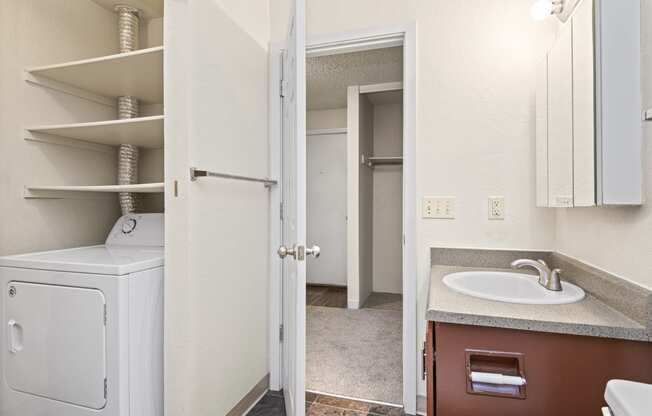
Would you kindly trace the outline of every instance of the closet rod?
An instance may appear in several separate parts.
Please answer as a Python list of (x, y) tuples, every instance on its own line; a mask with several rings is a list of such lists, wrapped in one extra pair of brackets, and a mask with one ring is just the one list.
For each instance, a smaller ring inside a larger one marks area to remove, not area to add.
[(403, 158), (401, 157), (370, 157), (366, 160), (368, 160), (370, 166), (377, 165), (387, 165), (385, 164), (393, 165), (402, 164), (403, 162)]
[(264, 178), (259, 178), (237, 175), (222, 173), (213, 172), (205, 170), (201, 170), (196, 168), (190, 168), (190, 177), (191, 181), (195, 181), (201, 177), (211, 177), (227, 179), (239, 180), (253, 182), (263, 183), (266, 188), (272, 188), (270, 187), (279, 183), (275, 180)]

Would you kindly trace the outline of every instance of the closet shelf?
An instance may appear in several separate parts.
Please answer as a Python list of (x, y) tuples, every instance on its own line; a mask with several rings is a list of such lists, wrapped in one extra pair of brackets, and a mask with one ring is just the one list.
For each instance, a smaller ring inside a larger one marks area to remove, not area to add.
[(162, 148), (164, 133), (164, 115), (128, 119), (58, 125), (36, 126), (26, 128), (27, 133), (26, 138), (35, 140), (39, 140), (39, 135), (47, 134), (50, 139), (54, 136), (113, 146), (124, 143), (136, 145), (145, 148)]
[(163, 0), (131, 0), (127, 1), (123, 0), (92, 0), (97, 4), (112, 12), (115, 10), (115, 6), (127, 4), (140, 10), (141, 12), (141, 16), (146, 19), (158, 18), (163, 16), (164, 9)]
[[(26, 80), (33, 83), (42, 84), (47, 87), (62, 90), (67, 86), (105, 97), (114, 98), (121, 96), (134, 96), (140, 99), (142, 104), (158, 104), (163, 103), (163, 46), (159, 46), (126, 53), (39, 67), (30, 68), (26, 70)], [(48, 84), (46, 80), (55, 81), (58, 85)], [(75, 92), (63, 91), (70, 93), (75, 94)]]
[(122, 185), (100, 185), (78, 186), (29, 186), (25, 188), (24, 198), (59, 198), (74, 197), (73, 193), (115, 193), (122, 192), (145, 193), (164, 193), (164, 183), (146, 183), (144, 184)]

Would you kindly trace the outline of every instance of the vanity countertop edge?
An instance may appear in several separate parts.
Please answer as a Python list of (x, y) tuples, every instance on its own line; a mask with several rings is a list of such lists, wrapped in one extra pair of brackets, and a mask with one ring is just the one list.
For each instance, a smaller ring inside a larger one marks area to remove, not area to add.
[(652, 336), (645, 326), (627, 316), (588, 293), (582, 301), (564, 305), (531, 305), (508, 303), (481, 299), (458, 293), (446, 287), (442, 280), (445, 275), (456, 272), (469, 271), (514, 271), (509, 269), (490, 267), (470, 267), (432, 264), (431, 268), (426, 316), (426, 320), (444, 323), (512, 329), (562, 334), (586, 336), (637, 341), (652, 342)]

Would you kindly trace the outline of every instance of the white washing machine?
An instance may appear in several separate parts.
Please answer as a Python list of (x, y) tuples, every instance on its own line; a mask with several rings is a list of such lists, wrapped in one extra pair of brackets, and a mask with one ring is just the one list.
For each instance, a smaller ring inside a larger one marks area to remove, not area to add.
[(3, 324), (0, 329), (1, 369), (0, 394), (0, 416), (161, 416), (163, 412), (163, 291), (164, 241), (163, 214), (134, 214), (120, 217), (103, 245), (0, 257), (0, 281)]

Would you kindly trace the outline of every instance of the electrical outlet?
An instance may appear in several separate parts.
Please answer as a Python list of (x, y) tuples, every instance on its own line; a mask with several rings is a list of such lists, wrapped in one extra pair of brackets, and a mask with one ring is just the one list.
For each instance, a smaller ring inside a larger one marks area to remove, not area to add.
[(422, 207), (422, 218), (445, 219), (455, 219), (455, 197), (424, 197)]
[(488, 198), (489, 220), (505, 220), (505, 201), (504, 197), (500, 196), (493, 196)]

